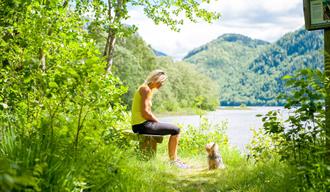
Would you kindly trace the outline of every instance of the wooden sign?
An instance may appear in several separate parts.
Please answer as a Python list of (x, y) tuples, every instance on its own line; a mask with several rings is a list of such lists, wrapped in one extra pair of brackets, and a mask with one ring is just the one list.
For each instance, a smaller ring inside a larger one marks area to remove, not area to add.
[(304, 8), (305, 26), (307, 30), (314, 30), (330, 28), (330, 0), (304, 0)]

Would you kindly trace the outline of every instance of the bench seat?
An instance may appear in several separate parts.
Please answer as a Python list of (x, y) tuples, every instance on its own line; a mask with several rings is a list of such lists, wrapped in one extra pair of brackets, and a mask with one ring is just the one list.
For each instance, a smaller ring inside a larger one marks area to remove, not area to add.
[(139, 147), (142, 152), (148, 155), (152, 155), (153, 156), (156, 154), (157, 150), (157, 143), (162, 143), (164, 135), (158, 135), (146, 134), (142, 134), (134, 133), (134, 132), (130, 130), (126, 130), (122, 132), (125, 134), (123, 135), (125, 135), (130, 138), (130, 139), (139, 141)]

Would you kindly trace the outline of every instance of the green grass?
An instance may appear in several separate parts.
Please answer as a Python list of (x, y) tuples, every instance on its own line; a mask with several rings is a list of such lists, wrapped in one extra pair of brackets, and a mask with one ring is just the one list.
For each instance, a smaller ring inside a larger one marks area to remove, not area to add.
[[(190, 132), (195, 134), (183, 134), (178, 153), (181, 160), (190, 165), (191, 169), (179, 169), (170, 165), (167, 155), (167, 146), (168, 136), (164, 139), (163, 143), (158, 145), (157, 155), (152, 160), (143, 160), (139, 151), (134, 148), (139, 144), (135, 141), (131, 141), (131, 145), (119, 147), (113, 144), (105, 145), (92, 145), (87, 143), (77, 151), (70, 149), (70, 145), (65, 144), (62, 137), (56, 137), (50, 148), (47, 148), (49, 142), (38, 137), (19, 137), (12, 132), (6, 132), (6, 137), (2, 137), (2, 146), (0, 162), (0, 184), (1, 189), (23, 191), (29, 188), (33, 191), (84, 191), (125, 192), (129, 191), (148, 192), (193, 192), (232, 191), (271, 192), (294, 191), (295, 181), (288, 166), (275, 160), (257, 164), (249, 160), (236, 149), (230, 148), (226, 142), (221, 143), (223, 137), (215, 137), (213, 132), (209, 132), (206, 138), (204, 127), (215, 129), (217, 134), (222, 134), (221, 129), (217, 129), (204, 122), (199, 129), (194, 129)], [(226, 168), (210, 171), (208, 169), (205, 145), (209, 138), (215, 139), (219, 145)], [(4, 176), (11, 177), (14, 183), (7, 181)]]
[(226, 165), (226, 169), (220, 169), (211, 171), (207, 169), (207, 161), (206, 154), (190, 155), (190, 156), (185, 153), (180, 158), (192, 167), (189, 169), (179, 169), (170, 165), (167, 160), (166, 142), (161, 144), (157, 155), (154, 159), (147, 161), (140, 160), (133, 156), (127, 160), (127, 164), (123, 166), (127, 172), (121, 183), (125, 183), (125, 188), (122, 188), (121, 191), (155, 191), (188, 192), (195, 191), (199, 192), (214, 191), (248, 191), (259, 192), (263, 191), (272, 192), (293, 191), (294, 183), (290, 178), (289, 170), (287, 166), (276, 161), (272, 161), (265, 163), (255, 164), (247, 159), (236, 150), (232, 149), (227, 149), (223, 150), (223, 158)]
[[(34, 173), (28, 177), (34, 179), (30, 185), (37, 185), (35, 182), (43, 182), (38, 185), (45, 189), (56, 191), (61, 191), (65, 188), (70, 191), (102, 191), (109, 192), (113, 191), (166, 192), (183, 192), (242, 191), (261, 192), (265, 191), (270, 192), (294, 191), (295, 182), (290, 175), (290, 170), (286, 165), (274, 160), (269, 162), (254, 164), (254, 162), (247, 160), (246, 156), (240, 154), (238, 150), (228, 147), (221, 147), (221, 151), (226, 168), (210, 171), (208, 169), (206, 153), (203, 145), (198, 152), (193, 154), (188, 151), (181, 151), (179, 147), (179, 155), (180, 159), (192, 167), (188, 169), (179, 169), (170, 165), (167, 156), (167, 136), (163, 143), (159, 144), (159, 148), (156, 157), (150, 160), (142, 160), (138, 150), (134, 150), (134, 144), (128, 149), (119, 149), (115, 147), (105, 146), (96, 151), (82, 151), (81, 155), (74, 161), (67, 162), (59, 160), (60, 156), (52, 161), (48, 160), (46, 164), (37, 164), (31, 167), (35, 170), (39, 170), (40, 174), (50, 174), (50, 176), (44, 175), (39, 176)], [(20, 161), (25, 160), (27, 163), (35, 158), (31, 158), (26, 154), (17, 154), (12, 151), (12, 158), (16, 157)], [(26, 151), (21, 145), (17, 145), (14, 151)], [(64, 180), (69, 182), (73, 182), (74, 186), (65, 184)], [(21, 162), (20, 165), (28, 171), (29, 165), (24, 166)], [(31, 148), (36, 155), (40, 150)], [(20, 189), (24, 189), (24, 186), (29, 182), (25, 181)], [(39, 189), (37, 186), (33, 189)], [(47, 181), (51, 179), (54, 181)]]

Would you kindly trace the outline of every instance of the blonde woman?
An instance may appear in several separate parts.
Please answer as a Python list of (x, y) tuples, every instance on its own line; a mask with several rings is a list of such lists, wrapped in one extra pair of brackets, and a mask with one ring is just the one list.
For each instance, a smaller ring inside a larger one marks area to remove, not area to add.
[(180, 129), (176, 126), (171, 124), (165, 123), (161, 123), (151, 111), (152, 102), (152, 98), (154, 91), (162, 87), (167, 78), (167, 76), (164, 71), (160, 70), (153, 70), (149, 75), (145, 81), (136, 91), (134, 95), (132, 106), (132, 128), (134, 133), (144, 134), (163, 135), (171, 135), (169, 139), (168, 146), (168, 152), (171, 163), (175, 165), (180, 168), (188, 168), (188, 166), (182, 162), (177, 158), (177, 150), (178, 146)]

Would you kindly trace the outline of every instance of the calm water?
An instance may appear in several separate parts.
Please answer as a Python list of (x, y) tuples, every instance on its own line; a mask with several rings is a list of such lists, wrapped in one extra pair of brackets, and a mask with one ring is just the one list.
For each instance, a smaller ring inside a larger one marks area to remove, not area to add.
[[(249, 107), (250, 110), (240, 110), (239, 108), (236, 110), (219, 110), (209, 113), (205, 115), (208, 119), (210, 123), (218, 123), (223, 121), (227, 121), (228, 123), (227, 136), (228, 134), (229, 141), (232, 146), (237, 147), (243, 152), (245, 151), (245, 146), (249, 141), (252, 137), (252, 131), (249, 129), (253, 128), (253, 129), (262, 127), (261, 117), (256, 117), (257, 114), (265, 114), (269, 111), (279, 109), (285, 114), (285, 110), (281, 107)], [(196, 126), (199, 125), (200, 118), (196, 115), (191, 116), (177, 116), (163, 117), (159, 119), (163, 122), (186, 125), (191, 124)]]

